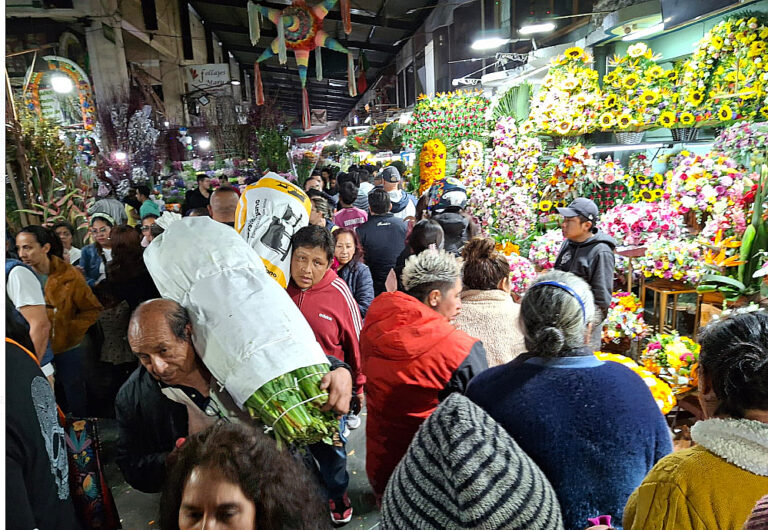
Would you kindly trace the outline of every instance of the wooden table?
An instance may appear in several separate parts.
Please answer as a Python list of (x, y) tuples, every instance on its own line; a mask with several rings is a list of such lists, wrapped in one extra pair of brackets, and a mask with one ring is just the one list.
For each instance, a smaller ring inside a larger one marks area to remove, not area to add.
[(642, 246), (632, 246), (628, 247), (621, 247), (616, 249), (616, 254), (627, 258), (628, 262), (627, 292), (632, 292), (633, 282), (633, 259), (643, 257), (646, 252), (646, 247)]
[[(700, 315), (700, 302), (701, 294), (697, 292), (696, 288), (682, 282), (660, 279), (656, 279), (650, 283), (646, 283), (644, 278), (641, 278), (640, 292), (641, 306), (645, 309), (646, 291), (648, 290), (652, 291), (654, 295), (653, 313), (657, 316), (657, 322), (654, 327), (655, 331), (663, 333), (669, 331), (675, 330), (677, 325), (677, 300), (680, 294), (697, 294), (696, 313), (692, 335), (695, 335), (699, 327)], [(667, 326), (667, 312), (669, 308), (668, 302), (671, 295), (672, 303), (671, 307), (672, 313), (670, 326)], [(657, 304), (657, 294), (659, 299)]]

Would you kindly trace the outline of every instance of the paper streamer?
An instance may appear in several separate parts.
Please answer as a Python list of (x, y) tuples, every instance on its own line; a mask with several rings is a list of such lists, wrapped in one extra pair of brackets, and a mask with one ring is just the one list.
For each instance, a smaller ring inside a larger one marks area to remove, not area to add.
[(248, 14), (250, 41), (253, 46), (257, 46), (261, 36), (260, 19), (259, 7), (253, 2), (249, 0), (247, 10)]
[(315, 50), (316, 70), (316, 78), (319, 82), (323, 80), (323, 73), (322, 64), (321, 47), (317, 47)]
[(261, 77), (260, 68), (258, 61), (254, 63), (254, 84), (255, 100), (257, 105), (263, 105), (265, 101), (264, 91)]
[(357, 90), (356, 81), (354, 73), (355, 72), (354, 57), (352, 52), (348, 52), (348, 83), (349, 93), (350, 97), (357, 97)]
[(281, 16), (277, 25), (278, 43), (278, 53), (279, 63), (282, 65), (286, 64), (287, 60), (287, 54), (285, 34), (285, 27), (282, 18)]

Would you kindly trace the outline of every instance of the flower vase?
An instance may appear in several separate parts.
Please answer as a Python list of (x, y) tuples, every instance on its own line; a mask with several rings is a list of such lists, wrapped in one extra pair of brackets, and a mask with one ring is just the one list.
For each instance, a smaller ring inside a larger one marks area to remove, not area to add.
[(683, 128), (671, 129), (672, 137), (674, 141), (691, 142), (695, 141), (697, 139), (699, 128), (689, 127), (687, 128)]
[(644, 133), (643, 131), (637, 132), (632, 132), (625, 131), (621, 132), (615, 132), (616, 137), (619, 144), (626, 145), (632, 145), (640, 143), (643, 139)]

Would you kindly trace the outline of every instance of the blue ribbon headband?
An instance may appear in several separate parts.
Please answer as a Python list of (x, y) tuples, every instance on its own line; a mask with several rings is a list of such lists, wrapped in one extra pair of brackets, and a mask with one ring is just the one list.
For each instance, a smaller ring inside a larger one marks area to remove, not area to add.
[(544, 282), (539, 282), (533, 285), (531, 289), (541, 286), (551, 286), (559, 288), (564, 290), (574, 297), (580, 305), (583, 317), (584, 323), (587, 323), (585, 304), (581, 297), (570, 287), (562, 283), (554, 281), (542, 281)]

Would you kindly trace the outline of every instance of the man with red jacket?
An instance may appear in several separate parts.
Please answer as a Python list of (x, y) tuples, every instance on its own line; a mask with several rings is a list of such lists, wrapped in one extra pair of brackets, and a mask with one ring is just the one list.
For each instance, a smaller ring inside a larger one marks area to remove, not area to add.
[[(362, 320), (357, 303), (347, 285), (331, 268), (335, 245), (330, 232), (322, 226), (309, 225), (295, 232), (292, 238), (291, 279), (287, 288), (288, 293), (297, 305), (313, 330), (317, 340), (327, 355), (336, 357), (349, 365), (352, 371), (355, 392), (362, 401), (365, 378), (361, 370), (359, 343), (359, 335), (362, 325)], [(346, 492), (349, 480), (346, 465), (345, 441), (342, 434), (340, 446), (330, 446), (323, 443), (315, 444), (309, 447), (318, 464), (328, 492), (332, 521), (336, 524), (344, 524), (350, 521), (352, 516), (352, 507)]]
[(419, 427), (432, 413), (441, 401), (454, 392), (463, 393), (474, 376), (488, 367), (485, 349), (480, 341), (455, 328), (451, 323), (461, 309), (461, 266), (453, 255), (442, 250), (428, 249), (407, 259), (402, 278), (406, 292), (388, 292), (375, 298), (368, 311), (360, 339), (367, 384), (368, 413), (366, 431), (366, 471), (377, 499), (381, 499), (390, 476), (405, 453)]

